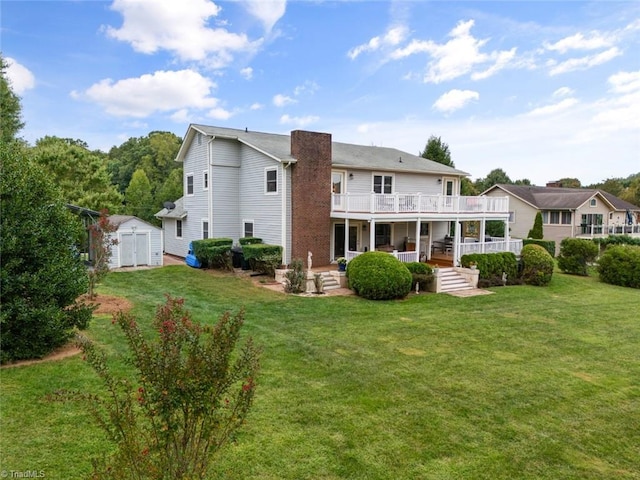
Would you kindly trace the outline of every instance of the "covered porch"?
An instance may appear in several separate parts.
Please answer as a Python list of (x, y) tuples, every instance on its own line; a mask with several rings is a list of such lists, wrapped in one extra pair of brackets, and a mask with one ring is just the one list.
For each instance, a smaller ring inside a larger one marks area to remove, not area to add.
[[(459, 218), (444, 218), (422, 217), (400, 218), (396, 215), (390, 216), (370, 216), (362, 218), (344, 215), (345, 218), (332, 218), (332, 257), (335, 262), (340, 256), (350, 260), (367, 251), (383, 251), (393, 255), (404, 263), (420, 261), (441, 265), (459, 266), (461, 257), (469, 253), (512, 252), (519, 256), (523, 240), (508, 238), (508, 215), (494, 215), (488, 216), (476, 215)], [(491, 237), (486, 234), (486, 222), (490, 220), (504, 222), (505, 237)]]

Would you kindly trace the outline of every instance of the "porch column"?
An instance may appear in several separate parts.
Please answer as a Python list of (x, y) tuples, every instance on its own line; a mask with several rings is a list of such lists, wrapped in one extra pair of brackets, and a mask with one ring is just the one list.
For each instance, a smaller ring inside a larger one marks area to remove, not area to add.
[(453, 250), (453, 266), (458, 266), (459, 262), (459, 255), (460, 249), (459, 245), (461, 237), (461, 225), (459, 220), (456, 220), (455, 223), (454, 233)]
[(370, 247), (370, 251), (374, 251), (375, 249), (375, 220), (371, 218), (370, 225), (370, 232), (369, 230), (370, 237), (370, 241), (369, 243)]
[(420, 245), (421, 241), (420, 234), (420, 230), (421, 222), (419, 217), (416, 221), (415, 241), (416, 247), (416, 260), (414, 260), (420, 262)]
[(482, 217), (480, 224), (479, 238), (478, 241), (481, 242), (481, 253), (485, 253), (485, 246), (486, 226), (486, 219)]
[(506, 244), (506, 250), (504, 251), (509, 252), (510, 250), (510, 244), (509, 225), (509, 220), (508, 217), (505, 221), (504, 236)]
[(344, 246), (345, 258), (349, 258), (348, 256), (349, 248), (348, 250), (349, 242), (349, 219), (345, 217), (345, 231)]

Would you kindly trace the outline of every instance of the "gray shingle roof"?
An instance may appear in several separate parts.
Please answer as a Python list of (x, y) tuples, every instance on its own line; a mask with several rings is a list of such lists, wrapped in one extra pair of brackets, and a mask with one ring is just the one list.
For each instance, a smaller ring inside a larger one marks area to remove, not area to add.
[[(394, 148), (358, 145), (338, 142), (332, 142), (332, 164), (337, 167), (360, 169), (422, 173), (430, 173), (442, 175), (468, 176), (468, 173)], [(207, 135), (236, 139), (268, 154), (281, 161), (296, 161), (291, 155), (291, 140), (289, 135), (275, 134), (201, 125), (190, 125), (196, 130)]]
[(163, 208), (161, 211), (157, 212), (154, 216), (158, 218), (169, 218), (180, 219), (184, 218), (188, 213), (184, 210), (183, 197), (181, 197), (174, 202), (175, 207), (172, 209)]
[(535, 207), (542, 210), (563, 210), (576, 209), (582, 205), (595, 195), (600, 195), (617, 210), (623, 211), (628, 210), (639, 211), (640, 207), (636, 206), (617, 197), (605, 191), (595, 189), (575, 188), (547, 187), (520, 185), (500, 184), (490, 188), (492, 189), (497, 187), (529, 203)]

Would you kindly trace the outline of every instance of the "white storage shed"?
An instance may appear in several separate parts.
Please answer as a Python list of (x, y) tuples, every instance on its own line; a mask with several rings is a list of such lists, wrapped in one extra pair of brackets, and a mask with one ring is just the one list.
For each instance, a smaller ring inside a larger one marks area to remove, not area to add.
[(161, 229), (134, 216), (126, 215), (111, 215), (108, 220), (118, 228), (112, 235), (119, 241), (112, 248), (112, 254), (109, 265), (110, 268), (145, 266), (163, 266), (163, 233)]

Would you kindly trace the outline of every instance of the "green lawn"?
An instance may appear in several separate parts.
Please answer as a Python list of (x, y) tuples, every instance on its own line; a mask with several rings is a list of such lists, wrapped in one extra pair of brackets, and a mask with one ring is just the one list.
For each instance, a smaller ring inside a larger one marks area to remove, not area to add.
[[(238, 479), (640, 479), (640, 291), (601, 284), (594, 278), (577, 278), (556, 273), (549, 288), (523, 286), (495, 288), (495, 294), (465, 298), (431, 294), (412, 295), (404, 301), (374, 302), (354, 297), (292, 297), (254, 286), (246, 280), (177, 266), (151, 270), (110, 274), (98, 292), (129, 297), (142, 323), (148, 324), (164, 293), (184, 297), (195, 319), (212, 323), (222, 311), (246, 308), (246, 330), (264, 350), (256, 400), (245, 429), (217, 460), (210, 478)], [(77, 479), (90, 471), (90, 458), (111, 448), (78, 405), (47, 402), (46, 395), (62, 388), (98, 391), (99, 384), (90, 368), (78, 357), (52, 363), (1, 370), (0, 470), (44, 470), (47, 479)], [(109, 353), (124, 353), (121, 336), (105, 315), (94, 320), (89, 332)]]

